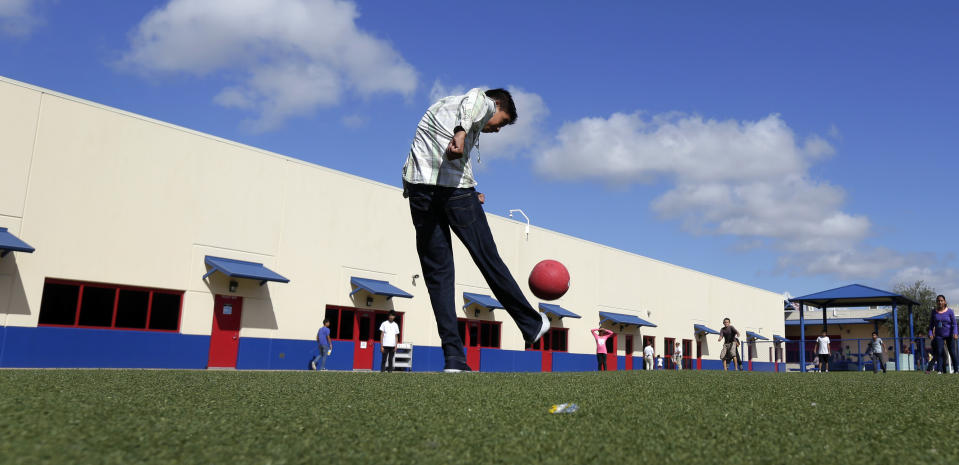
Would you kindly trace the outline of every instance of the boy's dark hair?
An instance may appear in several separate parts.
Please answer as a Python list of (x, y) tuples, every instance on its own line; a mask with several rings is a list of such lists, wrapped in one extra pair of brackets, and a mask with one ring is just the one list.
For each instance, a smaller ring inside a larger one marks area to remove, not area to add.
[(330, 323), (330, 319), (329, 318), (325, 318), (323, 321), (323, 323), (324, 325), (328, 323)]
[(870, 334), (878, 336), (878, 333), (875, 331), (874, 331)]
[(727, 317), (725, 317), (724, 319), (723, 317), (723, 322), (731, 320)]
[(394, 310), (390, 310), (388, 314), (388, 316), (393, 316), (395, 317), (397, 315), (395, 311)]
[(514, 124), (517, 119), (517, 114), (515, 104), (509, 91), (501, 88), (493, 89), (485, 91), (485, 95), (492, 99), (497, 103), (498, 109), (506, 112), (510, 118), (509, 124)]

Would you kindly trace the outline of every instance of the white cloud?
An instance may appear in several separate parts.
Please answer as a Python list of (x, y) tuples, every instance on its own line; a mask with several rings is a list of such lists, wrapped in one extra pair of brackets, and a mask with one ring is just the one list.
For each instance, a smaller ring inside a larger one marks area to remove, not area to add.
[(172, 0), (145, 17), (132, 33), (130, 50), (122, 57), (121, 65), (145, 74), (160, 73), (184, 73), (201, 76), (217, 73), (235, 82), (220, 91), (213, 99), (216, 104), (254, 112), (256, 116), (249, 122), (252, 129), (259, 132), (275, 129), (289, 118), (308, 114), (319, 107), (336, 105), (346, 93), (351, 92), (365, 98), (380, 93), (412, 94), (417, 84), (417, 73), (389, 43), (357, 28), (355, 21), (359, 14), (354, 3), (342, 0)]
[(918, 264), (907, 267), (900, 270), (894, 275), (893, 282), (896, 283), (900, 282), (908, 284), (921, 280), (936, 290), (938, 294), (944, 295), (950, 303), (953, 308), (959, 300), (959, 271), (953, 268), (950, 268), (939, 265), (930, 265), (927, 261), (926, 264)]
[(557, 143), (545, 149), (534, 163), (539, 173), (557, 179), (592, 179), (614, 184), (668, 180), (672, 187), (652, 202), (652, 209), (665, 218), (680, 219), (687, 230), (702, 234), (719, 234), (737, 236), (747, 241), (770, 238), (775, 247), (793, 253), (834, 253), (855, 245), (869, 233), (869, 219), (840, 211), (845, 195), (841, 188), (810, 179), (808, 169), (811, 163), (835, 152), (823, 138), (812, 136), (799, 143), (792, 131), (778, 115), (771, 115), (758, 121), (708, 120), (701, 117), (675, 113), (646, 117), (640, 113), (627, 114), (617, 113), (607, 118), (585, 118), (562, 126), (557, 136)]
[(38, 26), (43, 22), (34, 10), (39, 1), (37, 0), (0, 0), (0, 34), (16, 37), (26, 37)]
[(364, 127), (368, 122), (368, 118), (361, 115), (348, 115), (341, 119), (344, 126), (351, 129), (356, 129)]
[[(506, 89), (510, 92), (517, 110), (517, 122), (502, 128), (499, 133), (483, 134), (480, 138), (480, 149), (481, 159), (486, 160), (501, 158), (509, 158), (528, 151), (542, 143), (545, 133), (543, 127), (545, 120), (549, 113), (549, 109), (540, 95), (523, 90), (514, 86), (507, 86)], [(434, 102), (446, 96), (463, 94), (470, 89), (462, 85), (447, 86), (437, 79), (431, 89), (429, 95), (430, 101)], [(477, 86), (488, 90), (491, 86)]]

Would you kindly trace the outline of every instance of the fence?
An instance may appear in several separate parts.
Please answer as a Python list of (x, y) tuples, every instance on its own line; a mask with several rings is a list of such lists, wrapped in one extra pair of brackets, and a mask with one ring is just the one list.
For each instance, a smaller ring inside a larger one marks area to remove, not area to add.
[[(909, 338), (898, 337), (896, 338), (883, 338), (883, 359), (887, 364), (887, 369), (901, 371), (926, 370), (931, 352), (931, 341), (924, 337)], [(829, 371), (860, 371), (873, 370), (874, 361), (870, 354), (871, 338), (852, 338), (848, 339), (830, 339)], [(813, 371), (817, 357), (818, 359), (816, 339), (808, 339), (804, 341), (789, 341), (783, 343), (785, 351), (785, 363), (794, 370)], [(805, 367), (801, 363), (800, 351), (803, 351)], [(895, 358), (897, 344), (899, 347), (899, 360)], [(951, 344), (956, 344), (956, 340), (950, 340)], [(948, 351), (946, 351), (946, 359), (948, 362)]]

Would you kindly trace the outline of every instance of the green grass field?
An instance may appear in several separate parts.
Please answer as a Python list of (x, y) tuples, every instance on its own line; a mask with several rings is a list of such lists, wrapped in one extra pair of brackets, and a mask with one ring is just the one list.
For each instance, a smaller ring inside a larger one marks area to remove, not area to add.
[[(958, 463), (959, 456), (955, 441), (959, 427), (959, 375), (843, 373), (797, 374), (697, 372), (635, 372), (511, 374), (451, 374), (99, 370), (1, 370), (0, 375), (0, 464), (72, 463), (308, 463), (328, 465), (343, 463), (711, 463)], [(551, 404), (577, 402), (581, 410), (573, 414), (548, 414)]]

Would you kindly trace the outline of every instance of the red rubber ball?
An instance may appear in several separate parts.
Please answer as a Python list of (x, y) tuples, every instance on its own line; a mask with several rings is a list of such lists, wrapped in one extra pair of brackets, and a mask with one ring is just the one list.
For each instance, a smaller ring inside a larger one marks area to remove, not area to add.
[(529, 277), (529, 287), (533, 294), (539, 298), (545, 300), (555, 300), (561, 297), (568, 291), (570, 282), (570, 276), (568, 271), (562, 263), (554, 260), (543, 260), (534, 266)]

